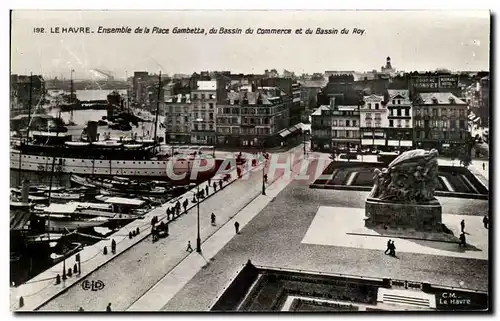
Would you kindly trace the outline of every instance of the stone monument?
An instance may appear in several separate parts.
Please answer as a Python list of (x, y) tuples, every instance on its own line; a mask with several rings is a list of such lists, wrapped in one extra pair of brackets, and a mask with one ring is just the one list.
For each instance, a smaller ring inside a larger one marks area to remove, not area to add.
[(438, 182), (438, 153), (435, 149), (428, 151), (418, 149), (402, 153), (383, 170), (375, 169), (374, 174), (374, 185), (370, 194), (366, 200), (365, 205), (366, 215), (365, 226), (370, 228), (379, 227), (394, 229), (400, 228), (421, 231), (433, 231), (438, 232), (442, 231), (442, 207), (434, 195), (435, 188)]

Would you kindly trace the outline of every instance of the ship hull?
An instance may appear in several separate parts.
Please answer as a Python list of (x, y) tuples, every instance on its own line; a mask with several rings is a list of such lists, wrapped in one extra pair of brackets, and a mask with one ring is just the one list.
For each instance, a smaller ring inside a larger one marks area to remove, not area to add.
[(223, 162), (223, 159), (205, 159), (197, 160), (177, 159), (173, 162), (162, 160), (109, 160), (55, 157), (55, 163), (53, 157), (21, 154), (15, 150), (10, 153), (10, 169), (15, 170), (52, 173), (52, 163), (54, 163), (54, 173), (76, 174), (86, 176), (120, 176), (138, 179), (152, 179), (184, 182), (187, 181), (197, 181), (206, 179), (214, 175)]

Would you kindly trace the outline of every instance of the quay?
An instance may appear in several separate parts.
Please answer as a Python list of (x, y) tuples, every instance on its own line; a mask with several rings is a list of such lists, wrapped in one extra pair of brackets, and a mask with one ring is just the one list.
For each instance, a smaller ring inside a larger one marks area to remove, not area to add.
[[(112, 303), (113, 311), (136, 310), (158, 310), (166, 304), (166, 297), (160, 297), (161, 301), (151, 299), (157, 291), (168, 289), (180, 290), (192, 277), (201, 268), (234, 236), (234, 222), (237, 218), (241, 228), (268, 203), (288, 184), (291, 180), (280, 180), (285, 171), (277, 170), (275, 176), (267, 183), (268, 195), (261, 195), (263, 163), (252, 168), (239, 179), (235, 169), (230, 173), (231, 178), (214, 192), (213, 187), (209, 185), (209, 195), (199, 202), (200, 215), (201, 255), (195, 252), (191, 253), (186, 251), (188, 240), (196, 249), (197, 206), (191, 200), (197, 187), (146, 214), (143, 219), (138, 219), (117, 231), (106, 239), (86, 248), (79, 253), (81, 258), (81, 271), (56, 285), (56, 275), (62, 275), (63, 261), (20, 286), (11, 289), (10, 311), (76, 311), (81, 307), (86, 311), (104, 311), (108, 302)], [(178, 200), (182, 204), (185, 198), (189, 201), (188, 210), (169, 222), (169, 236), (156, 242), (151, 242), (151, 219), (156, 215), (160, 221), (166, 219), (166, 209), (173, 206)], [(303, 155), (302, 146), (298, 146), (290, 151), (279, 153), (279, 157), (294, 154), (294, 171), (299, 164)], [(103, 282), (104, 286), (99, 292), (84, 290), (82, 286), (82, 280)], [(67, 269), (76, 264), (75, 255), (64, 260)], [(116, 254), (111, 254), (111, 243), (113, 239), (117, 243)], [(216, 227), (210, 224), (210, 213), (216, 214)], [(137, 229), (141, 232), (130, 240), (129, 232)], [(211, 183), (221, 180), (220, 176), (211, 179)], [(205, 189), (208, 182), (204, 182), (198, 188)], [(105, 246), (108, 250), (108, 255), (102, 254)], [(245, 209), (252, 204), (253, 209)], [(20, 307), (20, 297), (24, 303)], [(176, 295), (174, 290), (169, 296)]]

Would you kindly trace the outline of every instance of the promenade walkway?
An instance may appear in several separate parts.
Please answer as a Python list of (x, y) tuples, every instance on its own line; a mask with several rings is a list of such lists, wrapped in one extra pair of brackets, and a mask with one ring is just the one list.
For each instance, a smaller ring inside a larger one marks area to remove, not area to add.
[[(169, 204), (158, 208), (147, 214), (144, 220), (135, 221), (116, 233), (112, 236), (118, 244), (116, 255), (102, 255), (103, 246), (110, 246), (110, 240), (100, 242), (81, 251), (83, 275), (71, 277), (60, 285), (55, 285), (55, 275), (62, 272), (62, 264), (58, 265), (38, 276), (24, 285), (11, 290), (11, 310), (18, 309), (18, 297), (23, 296), (25, 305), (19, 311), (39, 309), (53, 311), (75, 311), (81, 306), (87, 311), (103, 311), (108, 301), (113, 303), (113, 310), (124, 310), (159, 281), (171, 269), (189, 254), (185, 251), (188, 240), (195, 248), (196, 240), (196, 208), (191, 201), (187, 215), (183, 215), (170, 224), (170, 236), (155, 243), (151, 242), (150, 238), (146, 241), (150, 232), (150, 221), (153, 216), (164, 217), (166, 208), (173, 205), (177, 200), (173, 200)], [(223, 189), (200, 204), (200, 219), (202, 242), (221, 227), (211, 226), (209, 217), (212, 212), (217, 214), (217, 224), (223, 224), (229, 220), (259, 194), (261, 187), (262, 167), (253, 169), (247, 178), (236, 180), (236, 172), (232, 171), (231, 187)], [(84, 291), (78, 284), (84, 278), (105, 282), (105, 288), (98, 292)], [(127, 232), (138, 227), (141, 231), (140, 235), (130, 240)], [(180, 199), (181, 203), (185, 197), (191, 200), (193, 194), (188, 192)], [(74, 265), (74, 258), (66, 259), (67, 267)], [(191, 230), (187, 234), (184, 230)], [(213, 194), (212, 187), (210, 193)]]

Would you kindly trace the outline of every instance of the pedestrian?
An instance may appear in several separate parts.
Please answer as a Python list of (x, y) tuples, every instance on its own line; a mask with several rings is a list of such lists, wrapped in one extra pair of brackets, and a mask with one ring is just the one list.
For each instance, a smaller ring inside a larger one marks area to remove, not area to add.
[(459, 237), (460, 243), (459, 242), (459, 247), (464, 247), (465, 249), (466, 245), (466, 238), (464, 233), (461, 233)]
[(176, 208), (176, 215), (177, 217), (180, 216), (180, 207)]
[(176, 205), (175, 205), (177, 209), (178, 207), (180, 209), (181, 206), (180, 201), (177, 201)]
[(391, 249), (391, 239), (389, 239), (387, 243), (387, 248), (384, 253), (385, 254), (387, 255), (387, 253), (388, 255)]
[(113, 238), (111, 244), (112, 254), (115, 254), (116, 252), (116, 243), (114, 239)]
[(170, 214), (170, 208), (167, 208), (166, 210), (167, 218)]
[(208, 178), (208, 186), (212, 185), (211, 184), (211, 178)]
[(482, 167), (484, 171), (485, 169), (485, 163), (483, 161)]
[(394, 256), (396, 256), (395, 249), (396, 251), (396, 248), (393, 240), (390, 245), (390, 250), (389, 255)]
[(488, 228), (489, 220), (488, 216), (484, 216), (483, 221), (484, 226), (487, 230)]
[(187, 210), (187, 205), (188, 205), (186, 201), (184, 201), (183, 204), (184, 212), (188, 211)]
[(189, 240), (188, 243), (186, 251), (191, 252), (189, 253), (193, 252), (193, 249)]
[(234, 224), (235, 228), (236, 234), (239, 234), (239, 226), (240, 226), (239, 222), (236, 221)]
[(82, 308), (81, 306), (78, 310), (78, 312), (84, 312), (83, 306)]
[(111, 307), (111, 303), (108, 303), (107, 307), (106, 308), (106, 312), (112, 312)]
[(151, 225), (154, 226), (155, 222), (155, 217), (152, 217), (151, 221)]
[(209, 194), (209, 185), (206, 185), (205, 190), (206, 195), (208, 196)]
[(216, 217), (214, 213), (212, 213), (211, 216), (211, 225), (214, 226), (216, 225)]
[(196, 197), (195, 193), (194, 195), (193, 193), (192, 203), (196, 203), (197, 202)]
[(465, 227), (465, 222), (463, 219), (460, 224), (461, 226), (461, 232), (464, 233)]
[(223, 184), (222, 180), (219, 180), (219, 189), (222, 189), (223, 185)]
[(213, 187), (215, 193), (216, 191), (217, 185), (214, 181), (212, 185)]

